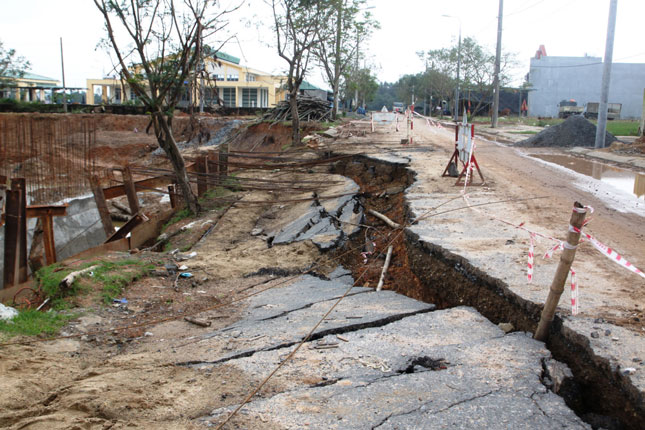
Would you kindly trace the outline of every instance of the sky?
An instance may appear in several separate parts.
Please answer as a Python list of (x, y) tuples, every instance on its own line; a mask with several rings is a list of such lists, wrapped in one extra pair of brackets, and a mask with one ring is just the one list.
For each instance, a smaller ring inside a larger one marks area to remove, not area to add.
[[(361, 45), (361, 61), (374, 66), (378, 81), (394, 82), (404, 75), (417, 73), (425, 69), (416, 52), (456, 45), (460, 25), (463, 38), (471, 36), (494, 53), (497, 34), (498, 0), (367, 0), (367, 6), (382, 28), (372, 33), (369, 41)], [(31, 72), (62, 80), (59, 38), (63, 38), (66, 85), (70, 87), (85, 87), (87, 78), (98, 78), (113, 73), (110, 58), (103, 48), (96, 48), (104, 33), (102, 18), (92, 0), (2, 0), (0, 19), (0, 39), (6, 48), (12, 48), (31, 62)], [(516, 54), (520, 64), (514, 75), (516, 85), (528, 71), (529, 61), (541, 44), (545, 45), (547, 54), (553, 56), (604, 56), (609, 6), (609, 0), (504, 0), (502, 49)], [(264, 0), (247, 0), (231, 17), (227, 32), (238, 35), (221, 50), (241, 58), (244, 65), (273, 74), (285, 73), (286, 62), (277, 56), (273, 33), (270, 27), (272, 16)], [(645, 15), (645, 0), (618, 0), (616, 31), (613, 56), (614, 62), (645, 63), (645, 47), (643, 43), (642, 20)], [(313, 69), (307, 78), (309, 82), (322, 87), (327, 87), (320, 70)], [(231, 4), (235, 0), (224, 0), (224, 4)]]

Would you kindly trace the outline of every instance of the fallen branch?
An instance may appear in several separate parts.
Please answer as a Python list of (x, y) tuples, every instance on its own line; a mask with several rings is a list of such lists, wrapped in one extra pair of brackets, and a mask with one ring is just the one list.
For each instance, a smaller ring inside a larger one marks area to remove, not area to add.
[(377, 286), (376, 291), (381, 291), (382, 288), (384, 283), (384, 279), (390, 264), (392, 254), (393, 250), (393, 246), (391, 244), (388, 248), (385, 262), (382, 271), (379, 282)]
[(369, 213), (374, 216), (380, 219), (384, 222), (391, 227), (395, 229), (401, 229), (402, 227), (401, 225), (393, 221), (386, 216), (372, 209), (369, 209), (368, 212)]
[(95, 265), (78, 271), (72, 272), (63, 278), (59, 284), (61, 288), (70, 288), (73, 284), (77, 278), (99, 267), (98, 265)]
[(211, 326), (211, 322), (195, 318), (194, 317), (187, 316), (183, 318), (185, 319), (184, 320), (190, 323), (203, 327), (209, 327)]
[(113, 206), (118, 209), (125, 213), (127, 215), (132, 215), (132, 214), (129, 208), (126, 206), (118, 202), (119, 201), (112, 200), (111, 202), (112, 206)]

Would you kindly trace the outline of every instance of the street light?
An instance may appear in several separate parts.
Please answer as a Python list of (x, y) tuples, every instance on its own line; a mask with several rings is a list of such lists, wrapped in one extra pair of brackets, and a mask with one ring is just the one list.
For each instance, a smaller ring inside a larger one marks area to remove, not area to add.
[(460, 18), (456, 16), (448, 15), (445, 14), (441, 17), (452, 18), (457, 19), (459, 23), (458, 51), (457, 77), (457, 84), (455, 90), (455, 101), (454, 118), (455, 122), (458, 122), (459, 100), (459, 94), (460, 74), (461, 52), (461, 22)]

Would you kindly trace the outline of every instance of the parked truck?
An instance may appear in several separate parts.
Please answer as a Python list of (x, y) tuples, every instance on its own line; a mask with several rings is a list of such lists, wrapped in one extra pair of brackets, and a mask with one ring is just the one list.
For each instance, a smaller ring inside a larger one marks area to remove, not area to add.
[(405, 111), (405, 107), (403, 103), (401, 102), (394, 102), (393, 105), (393, 110), (391, 111), (396, 112), (402, 113)]
[(574, 99), (562, 100), (558, 105), (559, 109), (558, 110), (558, 118), (567, 118), (572, 115), (578, 115), (582, 114), (584, 110), (584, 106), (578, 106), (576, 101)]
[[(622, 108), (622, 103), (608, 103), (608, 107), (607, 118), (609, 120), (619, 119)], [(588, 102), (586, 106), (586, 110), (584, 114), (585, 118), (591, 118), (598, 119), (599, 107), (600, 103), (596, 102)]]

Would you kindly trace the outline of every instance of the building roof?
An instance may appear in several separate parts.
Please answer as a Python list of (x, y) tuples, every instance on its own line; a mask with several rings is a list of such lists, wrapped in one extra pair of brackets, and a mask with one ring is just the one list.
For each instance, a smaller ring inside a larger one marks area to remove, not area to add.
[[(28, 72), (25, 72), (21, 78), (20, 76), (19, 79), (28, 80), (49, 81), (54, 82), (54, 83), (58, 82), (57, 79), (50, 78), (45, 76), (32, 73)], [(11, 74), (7, 77), (15, 78), (19, 78), (14, 74)]]
[(329, 91), (318, 87), (317, 87), (306, 81), (303, 81), (300, 86), (300, 90), (312, 90)]
[(234, 64), (240, 64), (240, 58), (221, 52), (216, 52), (215, 54), (216, 58), (233, 63)]

